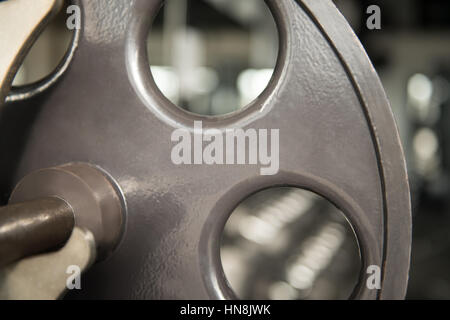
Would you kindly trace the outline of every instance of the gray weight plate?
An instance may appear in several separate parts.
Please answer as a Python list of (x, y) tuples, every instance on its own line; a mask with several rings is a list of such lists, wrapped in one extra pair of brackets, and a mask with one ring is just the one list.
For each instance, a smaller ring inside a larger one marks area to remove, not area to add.
[[(80, 1), (83, 23), (77, 49), (65, 74), (50, 88), (26, 100), (8, 104), (0, 118), (0, 149), (8, 151), (8, 157), (1, 157), (2, 192), (6, 194), (26, 174), (35, 170), (71, 162), (88, 162), (102, 167), (119, 183), (127, 202), (128, 216), (123, 241), (112, 257), (95, 265), (84, 277), (84, 288), (73, 296), (83, 298), (210, 299), (235, 297), (225, 279), (219, 257), (220, 235), (227, 218), (240, 201), (259, 190), (272, 186), (287, 185), (309, 189), (327, 198), (345, 213), (355, 229), (362, 253), (362, 277), (370, 264), (382, 267), (383, 280), (381, 290), (368, 290), (363, 279), (355, 289), (355, 299), (403, 298), (406, 290), (410, 254), (411, 226), (409, 192), (404, 158), (392, 113), (380, 82), (359, 41), (330, 0), (267, 0), (279, 29), (280, 52), (275, 74), (263, 94), (245, 109), (231, 115), (217, 118), (193, 115), (174, 106), (160, 93), (151, 77), (145, 46), (147, 34), (161, 1), (148, 0)], [(202, 120), (204, 128), (280, 129), (280, 169), (277, 175), (261, 176), (257, 165), (174, 165), (170, 157), (173, 144), (170, 139), (173, 129), (180, 127), (192, 128), (194, 120)]]

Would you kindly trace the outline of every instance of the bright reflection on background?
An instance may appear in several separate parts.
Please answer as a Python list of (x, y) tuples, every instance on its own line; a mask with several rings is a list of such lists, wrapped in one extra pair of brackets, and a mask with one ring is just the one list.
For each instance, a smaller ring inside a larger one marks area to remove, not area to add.
[(237, 83), (241, 100), (241, 105), (244, 106), (248, 104), (254, 100), (258, 96), (262, 93), (267, 86), (273, 74), (274, 70), (272, 69), (248, 69), (239, 74)]
[(228, 280), (238, 297), (245, 299), (345, 299), (349, 297), (358, 280), (360, 269), (359, 247), (351, 227), (340, 211), (323, 198), (311, 192), (296, 188), (273, 188), (258, 193), (243, 201), (232, 213), (225, 227), (221, 248), (221, 255), (223, 267)]
[(438, 151), (439, 151), (439, 142), (437, 137), (434, 131), (428, 128), (419, 128), (415, 134), (413, 140), (413, 146), (415, 165), (417, 170), (421, 175), (426, 176), (436, 174), (440, 163)]
[(429, 104), (432, 96), (433, 88), (431, 80), (426, 76), (422, 74), (415, 74), (409, 79), (407, 87), (408, 95), (411, 99), (413, 99), (415, 103), (422, 107)]

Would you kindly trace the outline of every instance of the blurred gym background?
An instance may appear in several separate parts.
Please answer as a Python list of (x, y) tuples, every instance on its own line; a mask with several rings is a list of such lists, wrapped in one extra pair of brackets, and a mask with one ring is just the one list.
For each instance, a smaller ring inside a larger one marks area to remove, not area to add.
[[(407, 158), (411, 186), (413, 210), (413, 238), (411, 271), (407, 299), (450, 299), (450, 176), (450, 2), (433, 0), (335, 0), (336, 4), (358, 35), (379, 74), (391, 103), (399, 127)], [(289, 188), (274, 188), (259, 193), (246, 200), (233, 212), (223, 234), (221, 256), (227, 278), (239, 298), (258, 299), (344, 299), (350, 296), (360, 272), (359, 249), (353, 232), (342, 213), (326, 200), (305, 190)], [(278, 55), (278, 37), (276, 27), (270, 12), (263, 0), (167, 0), (154, 21), (148, 40), (148, 54), (153, 76), (161, 91), (175, 104), (191, 112), (209, 115), (227, 114), (244, 107), (262, 93), (271, 77)], [(55, 69), (70, 44), (72, 34), (65, 26), (66, 13), (64, 9), (34, 45), (15, 79), (16, 86), (37, 81)], [(377, 4), (381, 10), (381, 30), (366, 29), (367, 6)]]

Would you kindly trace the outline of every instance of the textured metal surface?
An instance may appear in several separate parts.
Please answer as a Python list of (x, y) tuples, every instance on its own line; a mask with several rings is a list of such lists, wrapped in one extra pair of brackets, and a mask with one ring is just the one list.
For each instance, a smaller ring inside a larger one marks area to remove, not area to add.
[(64, 244), (70, 236), (74, 225), (74, 217), (72, 208), (63, 200), (53, 197), (48, 197), (14, 204), (0, 208), (0, 267), (26, 256), (54, 249)]
[[(280, 53), (275, 73), (267, 89), (248, 107), (234, 114), (217, 118), (193, 115), (177, 108), (162, 96), (151, 77), (145, 47), (147, 33), (160, 2), (155, 0), (79, 1), (83, 12), (83, 23), (78, 48), (66, 73), (53, 87), (29, 100), (8, 104), (0, 117), (0, 149), (10, 151), (9, 156), (0, 158), (1, 190), (5, 194), (26, 174), (37, 169), (74, 161), (88, 162), (101, 166), (117, 180), (127, 200), (128, 220), (122, 243), (111, 258), (94, 266), (84, 277), (85, 288), (71, 296), (81, 298), (174, 298), (181, 299), (234, 298), (225, 278), (220, 262), (219, 245), (222, 229), (233, 208), (248, 195), (269, 186), (288, 185), (306, 188), (326, 197), (345, 213), (355, 229), (361, 249), (363, 274), (368, 265), (379, 265), (383, 270), (382, 290), (368, 290), (362, 281), (353, 294), (358, 298), (403, 298), (406, 290), (409, 261), (411, 230), (409, 192), (404, 160), (392, 113), (377, 75), (354, 34), (332, 3), (328, 0), (268, 1), (278, 26), (280, 39)], [(202, 120), (204, 127), (280, 128), (280, 172), (273, 176), (260, 176), (257, 166), (175, 166), (170, 159), (172, 130), (177, 127), (192, 128), (194, 119)]]

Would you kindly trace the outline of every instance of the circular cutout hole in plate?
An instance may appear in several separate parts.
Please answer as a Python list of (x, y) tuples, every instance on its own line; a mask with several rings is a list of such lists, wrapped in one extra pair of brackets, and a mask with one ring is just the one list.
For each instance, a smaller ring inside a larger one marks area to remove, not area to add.
[(72, 5), (72, 1), (64, 1), (59, 11), (52, 19), (32, 46), (15, 76), (12, 86), (16, 87), (31, 84), (39, 81), (52, 74), (64, 58), (71, 47), (74, 31), (69, 29), (66, 23), (69, 16), (67, 13), (67, 8)]
[(276, 64), (278, 53), (278, 31), (270, 10), (263, 0), (167, 0), (155, 18), (148, 38), (147, 49), (152, 74), (158, 89), (175, 105), (194, 114), (214, 116), (229, 114), (245, 107), (258, 97), (265, 89), (271, 78)]
[(225, 226), (221, 243), (221, 256), (222, 264), (227, 280), (238, 298), (243, 299), (297, 300), (310, 299), (349, 299), (358, 283), (361, 269), (360, 249), (352, 227), (341, 211), (324, 198), (312, 192), (297, 188), (278, 187), (260, 191), (241, 202), (231, 215)]

